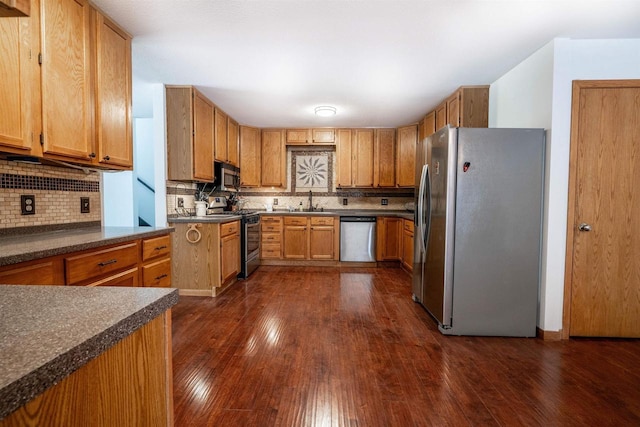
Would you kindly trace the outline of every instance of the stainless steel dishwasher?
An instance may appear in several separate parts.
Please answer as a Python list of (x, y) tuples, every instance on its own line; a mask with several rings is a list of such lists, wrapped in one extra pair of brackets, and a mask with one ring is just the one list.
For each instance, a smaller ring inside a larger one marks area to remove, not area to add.
[(375, 251), (375, 240), (376, 216), (340, 216), (340, 261), (355, 262), (376, 262)]

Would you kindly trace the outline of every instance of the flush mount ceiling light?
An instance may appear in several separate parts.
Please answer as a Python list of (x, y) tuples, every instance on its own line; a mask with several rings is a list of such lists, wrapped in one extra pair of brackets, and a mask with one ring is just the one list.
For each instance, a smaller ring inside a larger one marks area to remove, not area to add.
[(333, 116), (335, 115), (337, 111), (335, 107), (331, 106), (317, 106), (319, 107), (315, 107), (315, 113), (317, 116), (326, 117)]

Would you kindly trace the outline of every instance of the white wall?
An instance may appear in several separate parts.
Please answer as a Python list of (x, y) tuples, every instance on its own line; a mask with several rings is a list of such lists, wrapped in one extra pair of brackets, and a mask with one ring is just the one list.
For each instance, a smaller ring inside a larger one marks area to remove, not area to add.
[[(490, 124), (507, 127), (526, 126), (544, 127), (550, 130), (547, 135), (546, 181), (545, 190), (545, 215), (543, 235), (543, 258), (539, 326), (546, 331), (558, 331), (562, 328), (568, 184), (572, 81), (582, 79), (640, 79), (640, 39), (618, 40), (582, 40), (556, 39), (500, 78), (492, 85), (490, 99)], [(553, 70), (551, 83), (548, 78), (549, 55), (553, 49), (552, 62)], [(505, 95), (505, 92), (512, 92), (518, 96)], [(492, 99), (495, 84), (496, 100)], [(536, 90), (527, 90), (530, 84)], [(551, 88), (551, 101), (547, 99)]]
[(155, 210), (155, 222), (156, 226), (167, 226), (166, 181), (167, 172), (166, 149), (166, 111), (165, 88), (163, 84), (152, 84), (152, 91), (153, 125), (154, 145), (154, 155), (153, 159), (154, 165)]
[(134, 227), (134, 217), (137, 223), (137, 217), (134, 216), (133, 175), (132, 171), (123, 171), (119, 172), (103, 172), (101, 183), (102, 207), (102, 226), (127, 227)]

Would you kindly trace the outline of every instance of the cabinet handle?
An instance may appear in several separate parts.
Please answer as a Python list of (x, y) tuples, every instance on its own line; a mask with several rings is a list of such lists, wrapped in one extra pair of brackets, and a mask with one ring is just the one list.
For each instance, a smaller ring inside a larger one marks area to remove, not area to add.
[(106, 155), (108, 156), (104, 156), (103, 159), (103, 160), (108, 161), (110, 160), (110, 156)]
[(163, 274), (155, 278), (155, 280), (160, 280), (166, 277), (168, 277), (168, 275), (167, 274)]
[(165, 249), (168, 247), (165, 245), (157, 247), (156, 246), (155, 250), (160, 250)]
[(112, 259), (110, 260), (98, 263), (99, 266), (102, 267), (112, 264), (117, 263), (117, 259)]

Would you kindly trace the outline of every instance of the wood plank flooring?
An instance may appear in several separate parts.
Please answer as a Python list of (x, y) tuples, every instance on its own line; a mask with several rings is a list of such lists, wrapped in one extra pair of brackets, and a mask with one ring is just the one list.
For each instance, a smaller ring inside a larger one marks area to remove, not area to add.
[(559, 342), (546, 342), (540, 339), (442, 336), (426, 311), (411, 300), (411, 278), (405, 271), (393, 268), (371, 268), (261, 267), (247, 280), (238, 283), (218, 298), (181, 297), (173, 312), (175, 426), (575, 426), (640, 426), (640, 340), (575, 339)]

